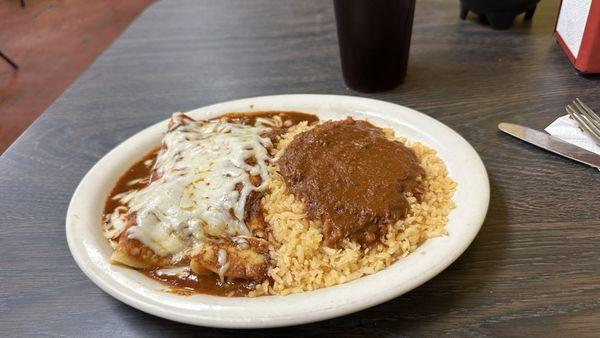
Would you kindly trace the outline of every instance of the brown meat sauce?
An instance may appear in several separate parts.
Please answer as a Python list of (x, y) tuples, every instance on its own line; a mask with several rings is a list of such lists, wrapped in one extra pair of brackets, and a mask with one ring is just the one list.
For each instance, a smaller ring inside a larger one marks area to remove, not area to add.
[[(236, 279), (231, 279), (221, 282), (216, 274), (210, 274), (202, 275), (189, 272), (182, 276), (158, 274), (159, 269), (151, 269), (149, 270), (140, 270), (141, 273), (170, 287), (172, 292), (183, 294), (202, 293), (223, 296), (244, 296), (254, 289), (255, 281)], [(116, 208), (124, 205), (117, 199), (112, 198), (118, 194), (145, 187), (153, 180), (152, 171), (157, 155), (161, 148), (158, 147), (144, 156), (127, 170), (119, 179), (105, 202), (104, 217), (113, 213)], [(266, 111), (268, 112), (245, 113), (234, 113), (221, 116), (214, 119), (225, 119), (231, 122), (237, 122), (248, 125), (255, 125), (257, 118), (280, 116), (283, 121), (291, 121), (285, 126), (274, 128), (267, 136), (272, 138), (286, 131), (287, 127), (295, 125), (303, 121), (311, 123), (318, 121), (318, 117), (314, 115), (296, 112), (280, 111)], [(262, 213), (262, 193), (254, 192), (250, 197), (245, 207), (245, 221), (255, 237), (264, 238), (267, 224)]]
[(343, 121), (326, 122), (296, 136), (287, 147), (278, 162), (281, 174), (289, 190), (303, 201), (310, 219), (322, 221), (324, 244), (330, 247), (338, 247), (346, 239), (365, 245), (374, 244), (386, 234), (388, 226), (406, 217), (410, 205), (405, 194), (410, 193), (420, 200), (424, 190), (421, 179), (426, 174), (420, 166), (413, 151), (399, 142), (389, 140), (381, 129), (365, 121), (357, 121), (349, 118)]

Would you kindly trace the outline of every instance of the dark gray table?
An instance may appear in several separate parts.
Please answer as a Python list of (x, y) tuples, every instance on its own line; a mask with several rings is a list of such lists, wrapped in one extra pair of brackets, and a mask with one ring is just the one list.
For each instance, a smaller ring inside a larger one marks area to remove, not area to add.
[[(558, 0), (544, 0), (531, 25), (519, 21), (510, 31), (496, 32), (473, 21), (459, 21), (457, 0), (418, 0), (409, 72), (405, 85), (392, 92), (368, 96), (410, 106), (438, 119), (461, 133), (480, 153), (489, 171), (492, 195), (488, 217), (477, 239), (459, 260), (433, 280), (404, 296), (362, 312), (329, 321), (291, 328), (242, 332), (244, 336), (317, 335), (345, 336), (458, 334), (465, 335), (592, 334), (600, 331), (600, 172), (537, 149), (497, 132), (496, 124), (505, 120), (542, 128), (564, 113), (563, 106), (577, 96), (600, 110), (600, 82), (578, 76), (553, 41), (552, 32)], [(236, 331), (191, 327), (150, 316), (117, 301), (97, 288), (76, 266), (66, 245), (63, 219), (72, 193), (87, 170), (106, 152), (136, 132), (168, 116), (172, 112), (243, 97), (283, 93), (325, 93), (359, 95), (345, 89), (340, 73), (331, 1), (191, 1), (162, 1), (149, 8), (21, 137), (0, 159), (0, 336), (49, 335), (136, 336), (174, 334), (225, 335)]]

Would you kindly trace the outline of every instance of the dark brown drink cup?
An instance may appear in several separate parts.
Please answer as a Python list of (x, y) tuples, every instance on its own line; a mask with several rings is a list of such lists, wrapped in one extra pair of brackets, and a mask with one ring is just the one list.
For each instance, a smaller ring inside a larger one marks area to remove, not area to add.
[(346, 85), (351, 89), (362, 92), (378, 92), (392, 90), (403, 82), (406, 74), (414, 14), (415, 0), (334, 0), (334, 4), (341, 61), (343, 74)]

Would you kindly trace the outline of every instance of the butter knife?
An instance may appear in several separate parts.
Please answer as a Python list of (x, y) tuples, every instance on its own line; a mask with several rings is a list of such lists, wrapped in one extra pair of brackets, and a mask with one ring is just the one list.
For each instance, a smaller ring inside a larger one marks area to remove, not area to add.
[(594, 153), (577, 146), (568, 143), (546, 133), (516, 124), (502, 122), (497, 127), (502, 131), (510, 135), (546, 150), (568, 158), (591, 166), (600, 169), (600, 155)]

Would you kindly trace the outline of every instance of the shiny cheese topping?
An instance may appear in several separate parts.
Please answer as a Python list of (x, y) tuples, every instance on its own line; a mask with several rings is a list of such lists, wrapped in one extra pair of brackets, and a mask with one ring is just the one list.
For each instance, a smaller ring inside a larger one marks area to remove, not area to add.
[[(175, 123), (163, 138), (163, 147), (158, 155), (153, 174), (157, 177), (150, 185), (140, 190), (133, 191), (120, 199), (128, 202), (129, 213), (135, 213), (136, 225), (128, 228), (128, 238), (136, 239), (159, 255), (164, 256), (172, 255), (174, 261), (178, 260), (202, 243), (206, 235), (231, 237), (241, 235), (251, 235), (244, 222), (244, 210), (247, 198), (252, 191), (260, 191), (266, 188), (268, 179), (267, 162), (270, 157), (267, 149), (272, 147), (270, 139), (260, 135), (270, 130), (268, 126), (250, 126), (222, 121), (201, 121), (183, 122), (182, 115), (174, 115), (173, 119)], [(251, 182), (251, 175), (254, 183), (261, 182), (257, 187)], [(113, 228), (120, 228), (120, 224), (115, 224)]]

